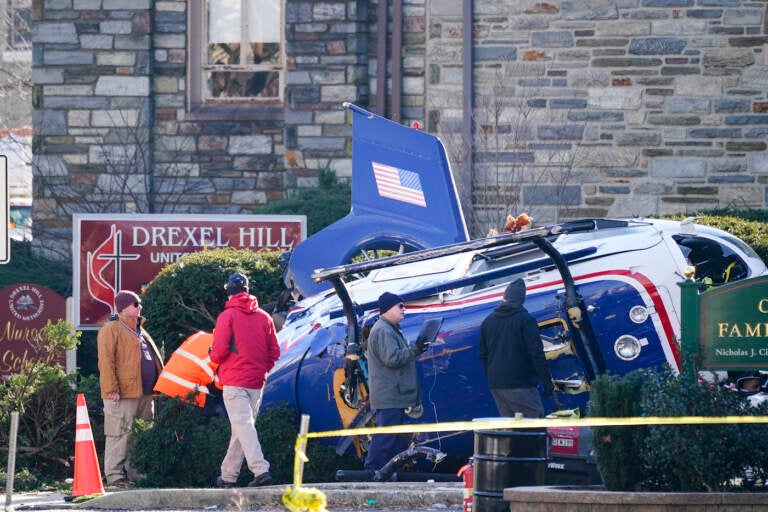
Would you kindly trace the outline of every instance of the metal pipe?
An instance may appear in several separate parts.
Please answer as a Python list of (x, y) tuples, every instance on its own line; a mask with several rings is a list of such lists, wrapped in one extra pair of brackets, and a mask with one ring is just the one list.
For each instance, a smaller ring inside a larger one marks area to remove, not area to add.
[(474, 178), (474, 164), (473, 137), (474, 131), (473, 98), (474, 91), (473, 70), (473, 0), (463, 0), (462, 13), (462, 76), (463, 88), (462, 92), (463, 108), (462, 137), (464, 145), (463, 150), (464, 157), (463, 162), (464, 173), (462, 197), (464, 206), (465, 223), (472, 235), (474, 228), (474, 213), (472, 201)]
[[(422, 287), (399, 293), (400, 297), (407, 302), (437, 295), (441, 293), (482, 283), (516, 275), (524, 275), (528, 271), (544, 269), (548, 267), (556, 268), (549, 260), (538, 259), (528, 262), (499, 268), (448, 281), (434, 282)], [(592, 256), (598, 250), (592, 246), (581, 250), (563, 254), (564, 261), (573, 261)], [(369, 302), (362, 302), (356, 305), (358, 313), (378, 308), (378, 301)], [(337, 318), (346, 313), (342, 310), (331, 310), (329, 314), (330, 318)]]
[(14, 479), (18, 431), (19, 415), (19, 411), (13, 411), (11, 414), (11, 419), (8, 458), (6, 480), (6, 495), (5, 510), (10, 512), (12, 498)]
[(299, 434), (297, 440), (297, 445), (295, 449), (294, 488), (298, 488), (302, 485), (305, 460), (306, 460), (305, 455), (307, 439), (306, 436), (308, 432), (310, 416), (302, 413), (300, 423)]
[(394, 122), (401, 123), (402, 119), (402, 79), (403, 75), (402, 64), (403, 13), (403, 0), (394, 0), (393, 5), (393, 17), (391, 71), (392, 79), (391, 98), (391, 118)]
[(487, 238), (478, 239), (460, 243), (421, 250), (373, 260), (327, 268), (316, 269), (310, 277), (318, 283), (351, 274), (364, 273), (381, 268), (431, 259), (433, 258), (488, 248), (532, 239), (552, 235), (554, 227), (541, 227), (527, 230), (518, 233)]
[[(538, 259), (515, 265), (501, 267), (493, 270), (482, 272), (451, 280), (430, 283), (425, 286), (398, 293), (407, 302), (437, 295), (444, 292), (485, 282), (493, 281), (517, 274), (522, 275), (530, 271), (557, 266), (551, 263), (551, 258)], [(567, 262), (589, 257), (595, 254), (597, 250), (594, 246), (562, 254), (562, 258)], [(358, 313), (378, 308), (377, 301), (356, 303)], [(342, 310), (331, 310), (329, 314), (330, 318), (337, 318), (346, 313)]]
[[(318, 283), (350, 274), (366, 273), (372, 270), (430, 259), (443, 256), (484, 249), (551, 236), (555, 236), (567, 233), (586, 232), (598, 229), (613, 229), (629, 227), (630, 221), (614, 221), (602, 222), (593, 218), (542, 227), (534, 228), (514, 233), (506, 234), (431, 248), (363, 262), (317, 269), (312, 273), (311, 278)], [(640, 221), (631, 221), (632, 225), (645, 225)]]
[(350, 347), (350, 344), (355, 344), (354, 346), (359, 347), (360, 339), (360, 331), (358, 322), (355, 313), (355, 309), (348, 291), (340, 277), (330, 278), (330, 281), (337, 295), (341, 302), (347, 321), (347, 338), (345, 346), (345, 350)]
[(387, 110), (386, 106), (387, 88), (387, 26), (388, 16), (387, 14), (388, 0), (378, 0), (377, 17), (377, 52), (376, 56), (377, 64), (377, 74), (376, 81), (377, 85), (376, 96), (376, 111), (379, 116), (386, 117)]
[(575, 283), (567, 263), (560, 252), (546, 238), (540, 238), (532, 241), (553, 260), (562, 278), (566, 293), (565, 304), (568, 317), (580, 336), (582, 348), (587, 360), (590, 379), (604, 372), (605, 366), (600, 355), (600, 347), (592, 332), (584, 307), (583, 301), (576, 288)]

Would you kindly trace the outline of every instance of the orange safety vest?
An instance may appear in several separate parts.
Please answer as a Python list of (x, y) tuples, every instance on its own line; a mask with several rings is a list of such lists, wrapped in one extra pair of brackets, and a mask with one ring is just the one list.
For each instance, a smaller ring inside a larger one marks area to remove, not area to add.
[(188, 400), (200, 407), (205, 407), (206, 395), (210, 394), (207, 386), (213, 382), (217, 388), (221, 389), (216, 372), (218, 365), (210, 360), (209, 351), (213, 342), (213, 334), (202, 331), (198, 331), (186, 339), (171, 356), (160, 375), (154, 387), (154, 391), (170, 396)]

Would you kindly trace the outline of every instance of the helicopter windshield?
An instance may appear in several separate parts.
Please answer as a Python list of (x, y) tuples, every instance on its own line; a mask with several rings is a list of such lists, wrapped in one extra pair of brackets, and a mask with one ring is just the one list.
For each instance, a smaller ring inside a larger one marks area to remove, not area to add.
[[(696, 235), (675, 235), (674, 238), (688, 263), (695, 268), (695, 277), (699, 280), (711, 280), (712, 284), (722, 284), (747, 278), (749, 274), (749, 267), (737, 252), (727, 245), (716, 240)], [(744, 243), (733, 244), (740, 248)]]

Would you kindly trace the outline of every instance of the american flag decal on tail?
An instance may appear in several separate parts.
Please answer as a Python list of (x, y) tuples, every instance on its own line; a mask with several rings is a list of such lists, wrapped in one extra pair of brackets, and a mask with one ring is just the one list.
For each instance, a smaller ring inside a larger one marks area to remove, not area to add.
[(372, 162), (372, 167), (379, 195), (385, 197), (419, 206), (426, 207), (426, 202), (419, 175), (414, 172), (401, 169), (376, 162)]

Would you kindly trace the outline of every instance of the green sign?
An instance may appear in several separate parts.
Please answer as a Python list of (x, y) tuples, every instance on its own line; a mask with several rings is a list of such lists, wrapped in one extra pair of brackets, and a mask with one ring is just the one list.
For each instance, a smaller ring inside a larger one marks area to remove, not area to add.
[(699, 350), (702, 368), (713, 369), (745, 370), (768, 369), (768, 276), (762, 276), (713, 288), (704, 292), (699, 295), (699, 314), (698, 318)]

